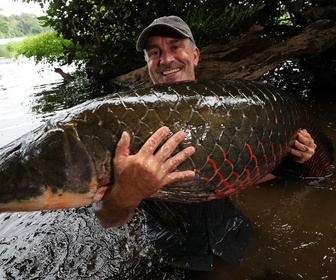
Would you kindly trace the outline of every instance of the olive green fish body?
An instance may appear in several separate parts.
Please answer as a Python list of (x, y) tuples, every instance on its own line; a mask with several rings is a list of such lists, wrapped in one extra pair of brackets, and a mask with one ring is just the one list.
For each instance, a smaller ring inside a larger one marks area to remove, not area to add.
[[(319, 133), (312, 122), (306, 109), (298, 102), (282, 91), (270, 85), (251, 82), (219, 80), (220, 81), (206, 81), (184, 82), (168, 86), (163, 85), (121, 92), (87, 102), (58, 114), (43, 126), (18, 140), (1, 149), (0, 164), (0, 204), (14, 203), (16, 201), (33, 201), (36, 197), (45, 196), (46, 205), (41, 205), (42, 209), (83, 206), (90, 200), (100, 187), (107, 186), (113, 182), (113, 171), (112, 160), (115, 147), (123, 131), (128, 131), (132, 136), (131, 152), (135, 154), (152, 133), (165, 124), (174, 132), (182, 130), (188, 134), (180, 148), (191, 145), (196, 148), (196, 153), (179, 166), (179, 170), (195, 169), (197, 176), (192, 180), (180, 182), (163, 188), (150, 198), (160, 200), (186, 202), (201, 201), (228, 196), (254, 184), (277, 167), (288, 154), (288, 147), (301, 127), (313, 132), (314, 139), (319, 139)], [(326, 148), (322, 145), (310, 161), (314, 162), (311, 177), (325, 177), (332, 174), (331, 159)]]

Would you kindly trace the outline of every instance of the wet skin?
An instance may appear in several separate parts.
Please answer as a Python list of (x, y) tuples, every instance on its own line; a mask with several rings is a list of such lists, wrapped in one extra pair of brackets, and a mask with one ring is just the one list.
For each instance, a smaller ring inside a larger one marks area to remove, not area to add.
[(193, 47), (191, 41), (187, 38), (177, 39), (172, 37), (150, 36), (147, 42), (147, 46), (145, 52), (145, 57), (148, 67), (150, 76), (154, 84), (159, 83), (172, 83), (180, 81), (195, 80), (195, 74), (194, 70), (198, 63), (200, 54), (197, 47)]

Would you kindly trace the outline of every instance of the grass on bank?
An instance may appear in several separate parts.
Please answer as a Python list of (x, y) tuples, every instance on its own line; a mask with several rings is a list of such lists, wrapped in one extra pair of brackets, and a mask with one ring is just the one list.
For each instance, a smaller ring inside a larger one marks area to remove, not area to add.
[(13, 58), (17, 58), (20, 56), (22, 56), (33, 59), (37, 63), (45, 63), (64, 62), (64, 48), (68, 50), (76, 49), (76, 56), (74, 57), (74, 61), (77, 61), (85, 57), (85, 53), (77, 47), (75, 48), (70, 40), (63, 39), (63, 37), (54, 31), (46, 31), (48, 32), (41, 33), (37, 35), (29, 36), (20, 41), (14, 41), (0, 46), (0, 57)]
[(22, 46), (23, 42), (24, 41), (12, 41), (14, 42), (5, 43), (7, 44), (0, 45), (0, 57), (10, 58), (14, 58), (16, 55), (20, 47)]

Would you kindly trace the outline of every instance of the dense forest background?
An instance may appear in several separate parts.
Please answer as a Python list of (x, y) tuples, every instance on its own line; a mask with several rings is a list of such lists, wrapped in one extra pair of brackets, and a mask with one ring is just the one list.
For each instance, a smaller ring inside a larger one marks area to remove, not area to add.
[(0, 14), (0, 39), (5, 38), (23, 37), (30, 35), (36, 35), (47, 30), (41, 26), (39, 21), (35, 15), (31, 14), (26, 14), (6, 16)]
[[(232, 1), (228, 0), (159, 0), (155, 1), (137, 0), (21, 0), (25, 2), (37, 2), (46, 10), (46, 15), (39, 18), (41, 24), (55, 31), (46, 41), (42, 36), (36, 44), (29, 44), (29, 50), (22, 50), (22, 54), (36, 58), (38, 62), (50, 57), (62, 64), (78, 63), (86, 72), (91, 81), (96, 84), (103, 84), (110, 80), (144, 66), (143, 54), (135, 51), (135, 43), (140, 32), (157, 17), (174, 14), (180, 16), (189, 24), (201, 53), (201, 62), (200, 69), (219, 69), (216, 73), (209, 71), (208, 78), (229, 78), (242, 77), (226, 74), (226, 69), (231, 66), (240, 69), (232, 69), (231, 73), (242, 71), (257, 71), (259, 66), (277, 57), (271, 66), (272, 70), (264, 70), (266, 75), (271, 75), (271, 79), (279, 79), (293, 86), (302, 86), (317, 89), (323, 87), (332, 90), (336, 88), (336, 37), (335, 33), (336, 11), (336, 4), (334, 0), (285, 0), (281, 1), (251, 0)], [(144, 75), (139, 74), (127, 76), (127, 80), (142, 82)], [(253, 65), (248, 65), (245, 59), (257, 57), (259, 53), (264, 55)], [(53, 53), (52, 42), (57, 42), (56, 38), (60, 40), (55, 47), (57, 54)], [(253, 35), (253, 40), (243, 41), (247, 34)], [(286, 44), (300, 35), (301, 39), (290, 44)], [(295, 52), (283, 55), (289, 49), (295, 49)], [(207, 62), (204, 58), (211, 62), (210, 66), (203, 67)], [(260, 75), (253, 78), (242, 76), (247, 79), (259, 79)], [(48, 46), (48, 48), (41, 47), (41, 42)], [(301, 36), (305, 31), (307, 36)], [(314, 34), (313, 38), (308, 36)]]

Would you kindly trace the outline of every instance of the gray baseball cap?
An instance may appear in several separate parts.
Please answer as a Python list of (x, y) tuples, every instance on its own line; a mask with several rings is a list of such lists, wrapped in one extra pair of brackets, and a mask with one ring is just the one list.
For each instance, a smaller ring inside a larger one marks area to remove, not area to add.
[(192, 33), (189, 27), (180, 17), (174, 16), (165, 16), (156, 19), (147, 27), (144, 29), (138, 38), (136, 46), (136, 51), (141, 51), (145, 49), (145, 46), (148, 38), (154, 29), (156, 29), (159, 27), (164, 27), (169, 28), (184, 36), (188, 38), (194, 43), (195, 43)]

